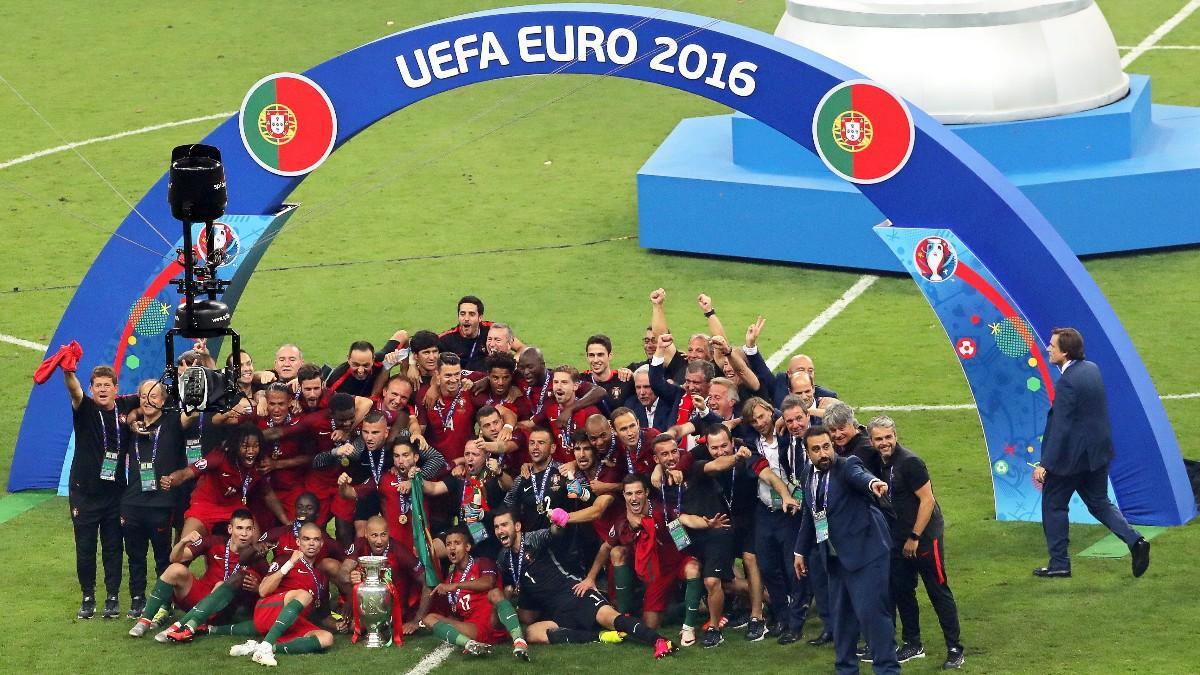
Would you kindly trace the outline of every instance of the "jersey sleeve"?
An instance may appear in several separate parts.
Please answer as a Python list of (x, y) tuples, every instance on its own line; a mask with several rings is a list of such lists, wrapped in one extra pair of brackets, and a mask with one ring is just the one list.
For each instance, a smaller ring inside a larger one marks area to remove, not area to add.
[(496, 579), (498, 578), (498, 574), (495, 563), (490, 558), (476, 558), (476, 568), (478, 571), (478, 578), (481, 578), (487, 575), (489, 575)]

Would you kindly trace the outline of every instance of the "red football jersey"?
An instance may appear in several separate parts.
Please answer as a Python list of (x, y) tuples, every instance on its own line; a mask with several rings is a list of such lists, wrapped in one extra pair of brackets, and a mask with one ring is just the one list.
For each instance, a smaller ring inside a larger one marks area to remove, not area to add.
[(429, 443), (438, 449), (449, 463), (461, 458), (466, 442), (474, 436), (474, 419), (476, 408), (472, 397), (466, 392), (461, 391), (454, 398), (443, 397), (428, 407), (421, 405), (418, 410), (419, 420), (425, 429), (425, 436)]
[[(449, 583), (463, 583), (490, 576), (494, 588), (498, 577), (493, 561), (487, 558), (478, 558), (470, 556), (461, 569), (457, 568), (451, 571), (447, 578)], [(491, 605), (488, 596), (489, 590), (475, 592), (464, 590), (455, 591), (448, 594), (448, 598), (453, 612), (462, 619), (466, 619), (482, 607)]]
[(246, 505), (254, 488), (267, 479), (257, 465), (247, 469), (230, 460), (226, 452), (221, 449), (213, 449), (190, 466), (199, 476), (190, 501), (194, 505), (201, 504), (214, 508), (232, 510)]
[[(298, 538), (301, 524), (296, 521), (291, 524), (274, 528), (260, 536), (260, 540), (268, 544), (268, 548), (273, 551), (275, 561), (286, 561), (298, 547)], [(316, 556), (317, 563), (328, 557), (340, 562), (346, 557), (342, 549), (327, 533), (323, 533), (323, 543)]]

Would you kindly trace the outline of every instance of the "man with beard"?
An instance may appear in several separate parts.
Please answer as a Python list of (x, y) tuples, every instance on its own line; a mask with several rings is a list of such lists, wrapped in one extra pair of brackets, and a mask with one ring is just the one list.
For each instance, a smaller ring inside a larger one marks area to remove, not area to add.
[(874, 673), (900, 673), (900, 667), (896, 657), (895, 630), (889, 591), (891, 536), (885, 517), (874, 500), (888, 493), (888, 485), (865, 470), (859, 457), (837, 455), (829, 430), (816, 425), (805, 433), (806, 451), (812, 468), (803, 475), (804, 483), (802, 525), (795, 544), (794, 568), (798, 578), (807, 575), (807, 561), (815, 556), (823, 556), (829, 583), (837, 672), (843, 675), (860, 672), (856, 645), (860, 630), (869, 642)]
[(492, 511), (503, 503), (512, 482), (510, 478), (501, 472), (497, 461), (488, 459), (486, 454), (479, 446), (469, 443), (464, 450), (465, 475), (461, 476), (447, 475), (439, 481), (427, 481), (422, 483), (424, 494), (436, 497), (448, 494), (457, 507), (455, 511), (458, 525), (466, 530), (471, 538), (471, 545), (478, 555), (494, 561), (499, 553), (499, 544), (492, 535)]
[[(537, 427), (549, 428), (555, 436), (555, 459), (562, 463), (571, 461), (570, 449), (575, 431), (582, 429), (588, 417), (600, 412), (594, 405), (580, 405), (576, 398), (576, 390), (580, 383), (578, 370), (571, 365), (562, 365), (552, 370), (551, 379), (553, 399), (542, 412), (523, 424), (527, 429)], [(604, 391), (598, 387), (592, 391)]]
[(883, 479), (882, 461), (878, 452), (872, 445), (865, 429), (858, 422), (851, 407), (844, 403), (839, 402), (830, 406), (825, 412), (823, 425), (829, 432), (837, 450), (837, 454), (842, 457), (855, 456), (861, 460), (864, 467), (877, 478)]
[[(391, 450), (393, 466), (390, 471), (385, 472), (380, 483), (368, 482), (352, 486), (350, 476), (344, 473), (339, 476), (339, 492), (345, 499), (361, 499), (377, 493), (392, 536), (402, 543), (409, 550), (414, 550), (414, 522), (412, 516), (412, 487), (411, 478), (418, 473), (426, 480), (432, 480), (445, 471), (446, 462), (434, 448), (419, 453), (410, 440), (398, 439), (393, 444)], [(431, 531), (435, 531), (436, 525), (430, 524)]]
[(527, 432), (522, 428), (515, 432), (511, 424), (506, 423), (498, 410), (494, 406), (486, 405), (479, 408), (476, 413), (476, 421), (479, 436), (467, 442), (466, 447), (475, 447), (486, 453), (486, 456), (496, 459), (505, 473), (511, 478), (518, 474), (521, 466), (529, 461), (527, 449)]
[[(476, 408), (470, 394), (463, 387), (462, 367), (457, 356), (451, 352), (440, 356), (437, 376), (431, 385), (429, 398), (434, 401), (420, 406), (418, 415), (423, 432), (430, 443), (441, 451), (455, 473), (462, 475), (464, 463), (462, 457), (463, 449), (473, 434)], [(516, 416), (505, 407), (497, 410), (509, 425), (516, 422)]]
[[(547, 371), (544, 356), (538, 347), (529, 347), (520, 353), (517, 363), (517, 370), (520, 377), (515, 385), (522, 391), (528, 405), (529, 419), (535, 418), (542, 414), (548, 404), (554, 401), (554, 395), (551, 383), (551, 373)], [(563, 421), (577, 409), (590, 406), (596, 406), (604, 397), (604, 391), (586, 382), (580, 382), (576, 379), (575, 399), (568, 405), (560, 409), (558, 414), (559, 422)]]
[(521, 395), (521, 391), (513, 385), (516, 368), (516, 361), (510, 354), (503, 353), (489, 356), (484, 365), (486, 383), (482, 391), (473, 392), (473, 401), (477, 410), (486, 406), (507, 408), (519, 419), (528, 417), (528, 401)]
[(374, 388), (380, 373), (384, 371), (384, 359), (390, 354), (403, 347), (407, 339), (407, 332), (398, 330), (378, 353), (370, 342), (363, 340), (353, 342), (349, 348), (346, 361), (333, 369), (325, 380), (326, 388), (333, 392), (343, 392), (362, 397), (370, 397), (375, 393)]
[(564, 479), (559, 470), (559, 462), (554, 460), (554, 442), (552, 432), (543, 428), (535, 428), (529, 433), (528, 448), (531, 464), (527, 474), (525, 470), (515, 479), (511, 488), (504, 499), (504, 504), (515, 510), (523, 524), (531, 530), (548, 528), (550, 524), (549, 513), (556, 508), (565, 510), (569, 504)]
[(276, 666), (276, 645), (282, 654), (300, 654), (322, 652), (333, 645), (333, 634), (309, 621), (310, 612), (321, 606), (328, 584), (328, 576), (318, 565), (318, 556), (325, 535), (315, 523), (306, 523), (301, 527), (297, 548), (285, 562), (275, 561), (259, 587), (260, 600), (255, 607), (252, 624), (255, 631), (264, 637), (262, 641), (249, 640), (230, 649), (230, 656), (250, 656), (254, 662), (266, 666)]
[(602, 413), (609, 414), (615, 409), (624, 405), (625, 400), (634, 395), (631, 369), (611, 369), (612, 343), (608, 336), (601, 334), (590, 336), (585, 345), (585, 354), (589, 368), (584, 377), (592, 384), (605, 390), (605, 397), (601, 402)]
[(934, 495), (927, 467), (921, 458), (899, 444), (895, 422), (888, 416), (878, 416), (866, 426), (872, 443), (881, 456), (886, 474), (894, 515), (890, 520), (893, 547), (891, 559), (891, 594), (902, 624), (903, 645), (897, 656), (899, 663), (924, 656), (916, 595), (916, 583), (919, 574), (940, 623), (948, 653), (943, 669), (959, 669), (964, 661), (956, 602), (947, 581), (943, 544), (944, 524), (941, 511)]
[(487, 355), (486, 344), (491, 322), (483, 320), (484, 305), (482, 300), (472, 295), (462, 296), (458, 303), (458, 322), (455, 327), (443, 332), (438, 336), (445, 351), (455, 353), (467, 370), (480, 370)]
[[(654, 509), (649, 500), (649, 490), (644, 477), (630, 474), (623, 479), (624, 514), (611, 525), (586, 577), (572, 589), (579, 597), (594, 589), (597, 576), (604, 565), (610, 561), (622, 583), (628, 583), (634, 573), (644, 583), (643, 618), (648, 627), (655, 629), (659, 627), (662, 615), (678, 583), (683, 580), (685, 587), (685, 612), (679, 645), (687, 647), (695, 643), (695, 626), (701, 592), (700, 563), (695, 557), (681, 551), (672, 539), (662, 509)], [(700, 519), (705, 526), (719, 527), (719, 522)], [(629, 564), (631, 558), (633, 563), (632, 570)]]
[[(357, 587), (363, 580), (358, 560), (364, 556), (378, 556), (388, 558), (385, 566), (390, 572), (390, 581), (393, 592), (392, 614), (394, 642), (400, 643), (403, 635), (409, 635), (415, 632), (421, 620), (428, 612), (432, 598), (431, 590), (425, 586), (425, 568), (413, 554), (411, 547), (406, 547), (399, 541), (391, 537), (387, 521), (383, 516), (375, 515), (366, 520), (364, 536), (357, 538), (346, 551), (346, 559), (343, 563), (340, 575), (353, 589), (351, 595), (354, 606), (358, 606)], [(411, 620), (405, 622), (402, 617), (409, 606), (410, 594), (419, 588), (419, 604)]]
[[(244, 547), (252, 545), (259, 535), (250, 511), (243, 508), (235, 510), (229, 519), (230, 537), (207, 536), (196, 530), (189, 532), (176, 543), (171, 552), (172, 562), (160, 576), (150, 593), (144, 614), (135, 623), (128, 633), (131, 637), (140, 638), (155, 625), (152, 619), (162, 607), (171, 602), (186, 610), (191, 609), (212, 592), (217, 585), (229, 579), (243, 567), (239, 553)], [(199, 579), (191, 573), (187, 565), (198, 556), (205, 556), (205, 572)], [(246, 585), (256, 590), (258, 581), (265, 572), (265, 565), (260, 564), (258, 570), (245, 578)], [(171, 629), (182, 629), (181, 625)]]
[(283, 522), (287, 517), (279, 499), (259, 466), (261, 448), (264, 442), (261, 429), (252, 425), (244, 425), (237, 429), (227, 448), (221, 447), (214, 449), (190, 466), (171, 473), (160, 480), (160, 488), (165, 491), (173, 490), (194, 479), (198, 480), (181, 530), (181, 540), (196, 532), (202, 537), (216, 532), (218, 528), (229, 522), (233, 513), (247, 507), (251, 499), (260, 499), (276, 518)]
[[(369, 482), (377, 487), (386, 472), (391, 468), (391, 457), (387, 445), (389, 430), (385, 414), (372, 410), (362, 422), (360, 433), (348, 443), (314, 456), (312, 462), (314, 468), (321, 470), (331, 467), (337, 470), (339, 466), (344, 473), (349, 475), (351, 486), (360, 486)], [(339, 543), (344, 546), (349, 545), (360, 532), (359, 521), (364, 526), (367, 518), (380, 512), (378, 497), (363, 499), (361, 503), (356, 499), (347, 499), (340, 492), (334, 496), (331, 510), (336, 520), (335, 529)]]
[(491, 646), (501, 641), (507, 634), (512, 640), (514, 657), (529, 662), (528, 646), (515, 610), (497, 583), (497, 575), (494, 560), (488, 557), (473, 555), (473, 535), (461, 526), (455, 526), (446, 535), (446, 552), (451, 565), (446, 581), (438, 585), (433, 592), (446, 595), (452, 616), (448, 617), (433, 613), (425, 615), (422, 623), (447, 644), (461, 646), (466, 654), (481, 656), (490, 654)]
[[(579, 597), (572, 591), (582, 579), (565, 571), (550, 543), (553, 535), (561, 532), (561, 526), (556, 524), (547, 529), (524, 532), (521, 524), (508, 509), (500, 509), (493, 515), (496, 537), (504, 547), (498, 565), (503, 573), (507, 596), (517, 601), (522, 610), (537, 610), (545, 618), (528, 626), (526, 632), (529, 642), (551, 644), (589, 642), (594, 641), (596, 626), (628, 635), (640, 642), (653, 646), (655, 659), (660, 659), (675, 652), (675, 645), (640, 621), (621, 614), (595, 589), (587, 590)], [(565, 522), (568, 515), (560, 510), (555, 513), (556, 521)], [(620, 641), (620, 636), (611, 636), (608, 641)]]
[[(300, 548), (301, 530), (306, 524), (317, 524), (320, 508), (316, 495), (307, 492), (301, 494), (294, 503), (295, 520), (288, 524), (273, 528), (265, 532), (259, 539), (273, 555), (274, 561), (283, 560)], [(315, 556), (315, 562), (325, 574), (336, 580), (340, 565), (345, 561), (345, 555), (342, 547), (322, 529), (321, 544)], [(348, 585), (340, 584), (344, 598), (349, 590)]]

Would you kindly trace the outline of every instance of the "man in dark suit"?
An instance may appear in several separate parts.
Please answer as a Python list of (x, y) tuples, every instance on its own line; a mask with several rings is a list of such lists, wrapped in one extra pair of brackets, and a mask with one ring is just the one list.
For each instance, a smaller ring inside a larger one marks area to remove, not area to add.
[(1040, 577), (1071, 577), (1071, 568), (1068, 553), (1069, 499), (1077, 491), (1091, 514), (1129, 546), (1132, 554), (1132, 569), (1134, 577), (1140, 577), (1148, 567), (1150, 545), (1125, 519), (1107, 496), (1108, 469), (1113, 453), (1105, 391), (1100, 371), (1095, 363), (1085, 360), (1082, 335), (1074, 328), (1057, 328), (1052, 331), (1048, 352), (1050, 362), (1060, 368), (1061, 374), (1057, 382), (1055, 399), (1048, 414), (1042, 442), (1042, 461), (1035, 469), (1034, 480), (1043, 483), (1042, 520), (1050, 557), (1048, 566), (1034, 569), (1034, 575)]
[(870, 645), (874, 673), (900, 673), (895, 640), (895, 628), (889, 592), (890, 550), (890, 529), (874, 498), (888, 493), (887, 484), (865, 470), (859, 457), (837, 457), (830, 433), (823, 426), (813, 426), (805, 433), (806, 451), (812, 466), (805, 471), (801, 529), (796, 540), (794, 566), (798, 577), (807, 576), (807, 559), (818, 557), (824, 561), (829, 584), (837, 673), (859, 673), (859, 659), (856, 654), (857, 639), (861, 631)]

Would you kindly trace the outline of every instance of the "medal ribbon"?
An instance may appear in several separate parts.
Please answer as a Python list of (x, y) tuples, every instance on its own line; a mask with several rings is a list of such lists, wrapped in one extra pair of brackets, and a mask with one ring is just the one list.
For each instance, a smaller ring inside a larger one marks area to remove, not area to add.
[(240, 562), (233, 566), (232, 573), (230, 567), (230, 562), (232, 555), (231, 542), (227, 541), (226, 548), (226, 553), (223, 565), (223, 580), (228, 580), (232, 575), (237, 573), (242, 567)]
[(522, 579), (522, 574), (524, 562), (524, 556), (523, 556), (525, 544), (523, 536), (522, 537), (515, 557), (510, 551), (509, 569), (514, 581), (514, 590), (519, 592)]
[[(466, 581), (472, 569), (475, 562), (473, 556), (469, 556), (467, 562), (466, 566), (459, 576), (455, 583), (462, 583)], [(463, 589), (458, 589), (447, 593), (452, 608), (456, 608)]]
[[(544, 381), (540, 390), (536, 407), (530, 417), (536, 417), (541, 414), (545, 402), (545, 398), (546, 389), (549, 385), (551, 377), (549, 372), (546, 371)], [(533, 406), (534, 402), (532, 399), (532, 390), (533, 386), (531, 382), (524, 390), (526, 398), (530, 401), (530, 405)]]
[[(280, 458), (281, 455), (281, 451), (279, 439), (276, 439), (273, 443), (272, 457), (276, 459)], [(286, 414), (282, 424), (284, 426), (292, 426), (292, 420), (290, 412)], [(267, 425), (268, 429), (272, 429), (276, 426), (272, 418), (268, 415), (267, 420)]]
[(306, 571), (312, 578), (316, 591), (314, 597), (314, 606), (319, 608), (321, 601), (321, 597), (324, 591), (324, 586), (320, 581), (317, 572), (311, 564), (302, 556), (299, 560), (304, 567)]
[(534, 492), (536, 503), (541, 504), (545, 495), (551, 472), (556, 469), (557, 463), (552, 461), (548, 467), (543, 471), (540, 487), (537, 478), (533, 478)]
[(378, 464), (375, 460), (374, 451), (367, 449), (367, 458), (371, 474), (375, 482), (376, 486), (380, 486), (384, 463), (385, 463), (385, 448), (381, 447), (379, 451)]
[(454, 430), (453, 417), (459, 402), (462, 396), (462, 391), (460, 390), (451, 401), (448, 412), (445, 410), (445, 406), (440, 399), (434, 404), (434, 408), (442, 418), (441, 421), (442, 431), (450, 431)]

